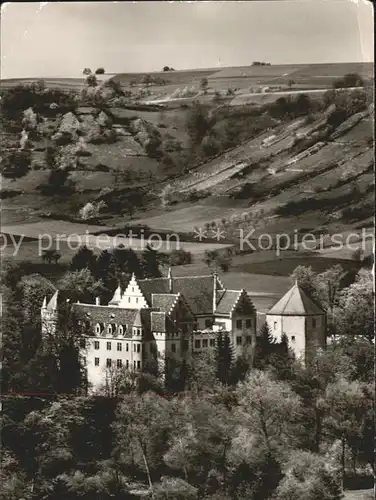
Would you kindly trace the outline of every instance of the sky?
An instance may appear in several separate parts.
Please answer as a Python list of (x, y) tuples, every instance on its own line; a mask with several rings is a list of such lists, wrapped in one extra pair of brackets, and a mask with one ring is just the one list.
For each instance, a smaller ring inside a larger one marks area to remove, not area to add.
[(272, 64), (282, 64), (373, 61), (373, 8), (371, 2), (364, 0), (281, 0), (277, 1), (219, 2), (82, 2), (62, 3), (58, 2), (4, 3), (1, 9), (1, 78), (42, 77), (81, 77), (84, 66), (94, 69), (103, 66), (108, 73), (159, 71), (166, 65), (179, 69), (206, 68), (249, 65), (254, 61), (266, 61)]

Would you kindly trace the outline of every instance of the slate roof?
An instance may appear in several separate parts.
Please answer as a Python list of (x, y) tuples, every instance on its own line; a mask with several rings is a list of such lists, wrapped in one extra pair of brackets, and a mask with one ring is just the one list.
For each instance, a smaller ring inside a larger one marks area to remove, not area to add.
[[(212, 275), (207, 276), (175, 277), (172, 280), (173, 285), (172, 292), (174, 294), (180, 293), (186, 300), (192, 311), (196, 315), (204, 315), (212, 313), (213, 295), (213, 289), (214, 279)], [(152, 306), (152, 294), (169, 294), (169, 278), (154, 278), (156, 279), (139, 280), (138, 283), (143, 294), (148, 303)], [(218, 289), (222, 289), (223, 287), (218, 279), (217, 286)]]
[(217, 301), (216, 314), (230, 314), (233, 308), (241, 293), (240, 289), (237, 291), (231, 290), (227, 290), (225, 291), (217, 292)]
[(303, 290), (297, 283), (270, 309), (270, 311), (266, 314), (271, 315), (299, 316), (314, 315), (324, 315), (325, 313), (322, 308), (315, 303)]
[(177, 301), (180, 295), (176, 294), (152, 294), (152, 307), (160, 310), (166, 313), (167, 313), (172, 309), (174, 305)]
[(120, 308), (116, 306), (100, 306), (88, 304), (83, 304), (79, 303), (74, 305), (75, 310), (83, 313), (87, 319), (91, 321), (93, 324), (100, 323), (109, 324), (107, 323), (112, 322), (118, 324), (127, 325), (130, 327), (132, 327), (137, 314), (138, 310), (134, 309), (128, 309)]
[(164, 312), (160, 312), (154, 311), (152, 312), (151, 313), (151, 330), (154, 332), (165, 332), (166, 330), (166, 313)]

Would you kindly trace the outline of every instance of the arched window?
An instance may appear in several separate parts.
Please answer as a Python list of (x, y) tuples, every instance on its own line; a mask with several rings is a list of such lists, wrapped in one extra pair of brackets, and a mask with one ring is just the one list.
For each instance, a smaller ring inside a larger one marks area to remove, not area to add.
[(118, 327), (118, 331), (119, 335), (123, 335), (124, 332), (123, 325), (119, 325)]

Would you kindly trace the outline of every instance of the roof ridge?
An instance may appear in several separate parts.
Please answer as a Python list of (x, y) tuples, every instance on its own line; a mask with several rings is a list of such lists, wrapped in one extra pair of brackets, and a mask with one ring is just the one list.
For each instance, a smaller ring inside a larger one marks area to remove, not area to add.
[(284, 313), (286, 309), (286, 308), (290, 301), (292, 297), (294, 290), (295, 286), (296, 287), (298, 286), (295, 284), (291, 287), (288, 293), (289, 293), (289, 295), (284, 306), (282, 310), (282, 313)]

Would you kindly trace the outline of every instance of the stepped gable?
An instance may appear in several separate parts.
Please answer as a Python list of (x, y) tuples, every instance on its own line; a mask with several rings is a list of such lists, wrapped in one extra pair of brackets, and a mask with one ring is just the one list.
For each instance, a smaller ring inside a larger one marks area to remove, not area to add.
[(220, 314), (229, 315), (231, 312), (241, 293), (241, 290), (224, 290), (226, 291), (220, 290), (222, 291), (217, 292), (217, 305), (215, 313)]
[(298, 316), (319, 315), (324, 315), (325, 313), (322, 308), (309, 297), (296, 282), (293, 287), (273, 306), (267, 314), (270, 315)]
[(152, 307), (158, 309), (163, 312), (168, 313), (172, 310), (176, 303), (177, 303), (179, 296), (178, 294), (152, 294)]

